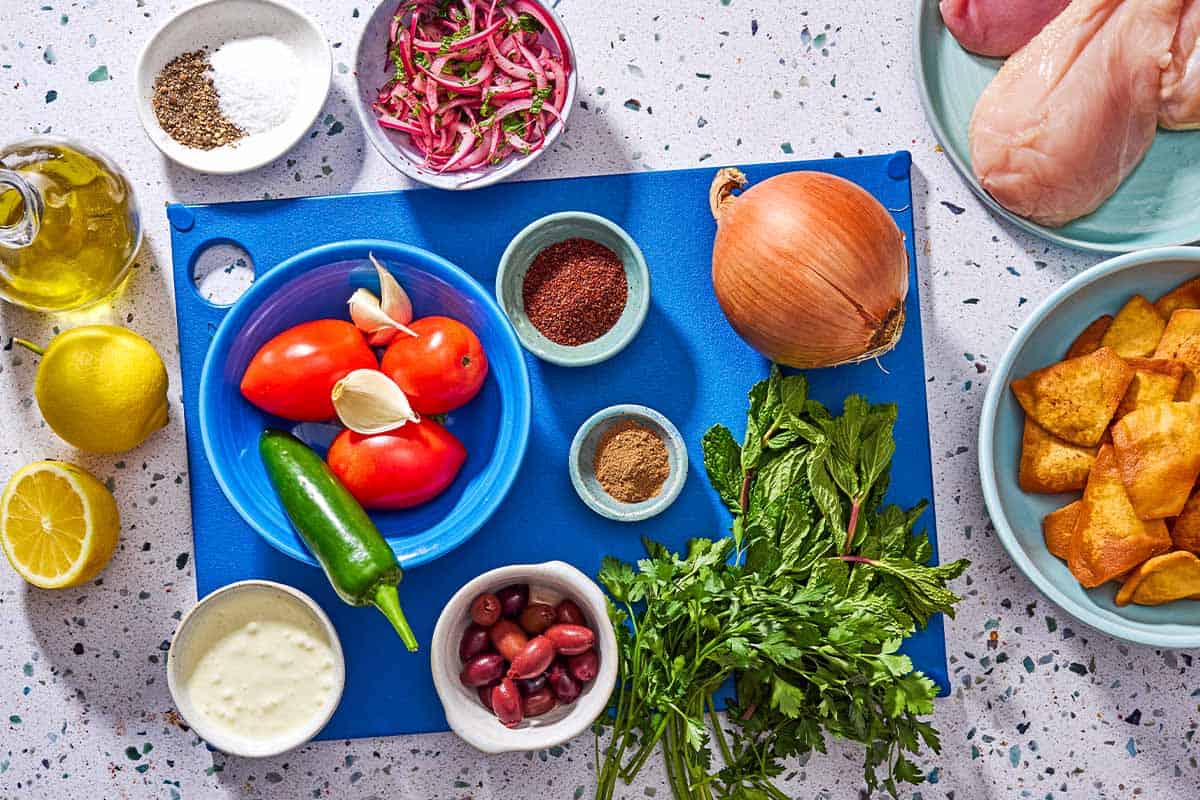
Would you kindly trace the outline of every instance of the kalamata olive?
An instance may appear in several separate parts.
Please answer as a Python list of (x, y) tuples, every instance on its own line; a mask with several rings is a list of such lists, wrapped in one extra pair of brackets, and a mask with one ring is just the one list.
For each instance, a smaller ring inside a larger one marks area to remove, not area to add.
[(544, 673), (533, 678), (525, 679), (516, 679), (515, 682), (522, 695), (526, 696), (546, 687), (547, 683), (546, 675)]
[(545, 686), (536, 692), (525, 695), (522, 700), (522, 710), (525, 717), (535, 717), (546, 713), (554, 708), (557, 704), (557, 699), (550, 688)]
[(489, 651), (492, 647), (490, 640), (488, 629), (477, 624), (472, 624), (466, 628), (460, 641), (459, 651), (460, 659), (465, 663), (478, 655)]
[(511, 661), (519, 653), (523, 650), (528, 642), (528, 638), (524, 632), (515, 622), (505, 619), (501, 619), (489, 629), (489, 637), (496, 650), (506, 659)]
[(556, 624), (547, 629), (544, 635), (552, 641), (558, 653), (567, 656), (576, 655), (584, 652), (592, 647), (594, 643), (594, 633), (588, 628), (580, 625), (564, 624)]
[(557, 653), (555, 646), (547, 636), (537, 636), (527, 642), (526, 646), (513, 658), (507, 676), (517, 679), (528, 679), (540, 675), (549, 668)]
[(505, 659), (497, 653), (484, 653), (474, 657), (465, 664), (461, 673), (460, 678), (463, 684), (469, 687), (479, 687), (493, 682), (501, 678), (504, 672)]
[(581, 625), (585, 625), (586, 621), (582, 611), (576, 603), (569, 599), (564, 599), (558, 605), (556, 609), (556, 622), (562, 624)]
[(505, 678), (493, 688), (491, 697), (492, 703), (492, 710), (504, 725), (513, 728), (523, 720), (522, 700), (519, 692), (512, 679)]
[(493, 689), (498, 683), (498, 681), (477, 688), (478, 696), (481, 702), (489, 711), (493, 711), (491, 695)]
[(517, 618), (528, 604), (529, 594), (529, 587), (526, 583), (506, 587), (500, 590), (496, 594), (501, 604), (503, 616), (507, 618)]
[(579, 682), (586, 683), (594, 679), (598, 673), (599, 661), (598, 655), (594, 649), (590, 649), (582, 653), (569, 657), (567, 661), (569, 673)]
[(476, 624), (486, 628), (494, 624), (501, 616), (501, 602), (495, 594), (489, 593), (484, 593), (475, 598), (470, 607), (470, 617)]
[(554, 607), (544, 603), (530, 603), (521, 613), (519, 617), (519, 624), (529, 635), (534, 636), (541, 634), (556, 622), (556, 611)]
[(547, 673), (547, 681), (549, 687), (560, 702), (564, 704), (571, 704), (578, 698), (581, 692), (581, 686), (569, 673), (566, 667), (563, 663), (556, 662)]

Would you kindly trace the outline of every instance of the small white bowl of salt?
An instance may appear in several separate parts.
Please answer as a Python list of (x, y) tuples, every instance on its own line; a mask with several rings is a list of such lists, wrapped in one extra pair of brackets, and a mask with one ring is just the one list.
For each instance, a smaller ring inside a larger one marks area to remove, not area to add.
[(150, 139), (167, 157), (186, 167), (210, 174), (232, 174), (250, 171), (278, 159), (307, 134), (325, 104), (332, 80), (332, 53), (323, 33), (312, 17), (278, 0), (204, 0), (172, 17), (150, 38), (139, 56), (135, 77), (139, 116)]

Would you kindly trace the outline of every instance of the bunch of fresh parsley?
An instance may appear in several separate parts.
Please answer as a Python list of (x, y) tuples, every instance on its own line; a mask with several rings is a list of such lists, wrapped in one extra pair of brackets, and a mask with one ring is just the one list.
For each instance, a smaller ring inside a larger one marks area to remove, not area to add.
[[(733, 515), (732, 536), (720, 540), (694, 539), (682, 556), (646, 540), (647, 557), (634, 566), (609, 558), (599, 576), (611, 596), (610, 611), (618, 636), (620, 680), (606, 720), (613, 729), (602, 754), (598, 731), (598, 800), (611, 800), (619, 780), (630, 782), (661, 744), (671, 789), (677, 800), (788, 800), (771, 780), (782, 773), (785, 759), (815, 750), (824, 752), (826, 734), (865, 745), (864, 781), (869, 792), (882, 788), (895, 796), (900, 783), (920, 783), (924, 776), (906, 754), (940, 747), (937, 733), (922, 717), (931, 713), (936, 686), (897, 651), (902, 641), (937, 612), (951, 613), (959, 599), (946, 585), (969, 566), (965, 560), (939, 566), (926, 564), (933, 552), (927, 537), (913, 529), (927, 504), (908, 510), (882, 505), (895, 446), (892, 433), (897, 414), (895, 405), (872, 405), (859, 396), (847, 397), (841, 417), (808, 398), (804, 376), (784, 376), (776, 369), (751, 390), (745, 440), (739, 446), (727, 427), (713, 426), (702, 441), (709, 480)], [(732, 677), (738, 687), (724, 726), (715, 711), (715, 696)]]

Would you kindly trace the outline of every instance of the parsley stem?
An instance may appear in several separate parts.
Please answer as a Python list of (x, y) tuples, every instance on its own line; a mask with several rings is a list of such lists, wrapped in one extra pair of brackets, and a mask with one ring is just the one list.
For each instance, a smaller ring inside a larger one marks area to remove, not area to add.
[(767, 780), (760, 780), (755, 782), (756, 787), (763, 791), (774, 800), (793, 800)]
[(659, 741), (663, 739), (667, 731), (668, 723), (672, 720), (672, 716), (664, 714), (650, 737), (644, 741), (642, 747), (637, 751), (633, 760), (621, 770), (621, 777), (628, 782), (638, 773), (652, 754)]
[(706, 699), (709, 719), (718, 747), (727, 766), (732, 766), (735, 760), (730, 749), (717, 713), (712, 695), (710, 694)]

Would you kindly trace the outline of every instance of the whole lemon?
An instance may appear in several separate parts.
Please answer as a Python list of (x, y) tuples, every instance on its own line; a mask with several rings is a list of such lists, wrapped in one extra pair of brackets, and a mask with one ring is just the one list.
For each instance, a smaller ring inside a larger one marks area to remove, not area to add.
[[(35, 381), (35, 396), (40, 410), (48, 425), (64, 440), (80, 450), (95, 453), (119, 453), (135, 448), (166, 424), (168, 416), (167, 390), (168, 378), (164, 364), (156, 350), (146, 339), (124, 328), (106, 325), (89, 325), (68, 330), (57, 336), (43, 352)], [(23, 345), (40, 352), (39, 348), (21, 340)]]

